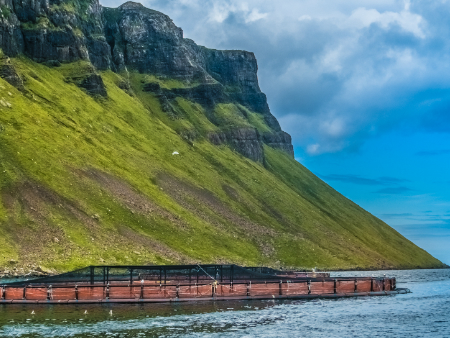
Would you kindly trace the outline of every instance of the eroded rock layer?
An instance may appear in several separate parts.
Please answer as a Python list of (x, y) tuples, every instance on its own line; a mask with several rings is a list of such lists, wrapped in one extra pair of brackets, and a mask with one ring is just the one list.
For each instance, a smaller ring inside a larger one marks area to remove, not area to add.
[[(139, 3), (127, 2), (117, 8), (104, 8), (95, 0), (1, 0), (0, 37), (0, 47), (7, 56), (25, 55), (33, 60), (50, 66), (82, 60), (92, 63), (96, 70), (112, 70), (119, 73), (135, 70), (141, 73), (178, 80), (185, 85), (183, 88), (161, 89), (150, 83), (143, 89), (158, 94), (161, 103), (166, 111), (171, 113), (170, 101), (179, 96), (200, 104), (207, 110), (213, 110), (218, 103), (233, 103), (238, 104), (260, 115), (269, 129), (262, 134), (256, 128), (239, 126), (228, 127), (212, 136), (203, 135), (218, 144), (226, 143), (245, 156), (260, 162), (264, 160), (263, 144), (283, 150), (293, 156), (293, 149), (289, 135), (281, 131), (280, 125), (270, 111), (265, 94), (260, 91), (257, 75), (257, 62), (253, 53), (242, 51), (225, 51), (213, 50), (197, 45), (194, 41), (184, 38), (182, 29), (176, 26), (168, 16), (159, 12), (146, 8)], [(74, 81), (92, 95), (108, 96), (101, 78), (94, 69), (87, 77)], [(211, 120), (219, 128), (223, 127), (217, 120)], [(15, 76), (8, 75), (11, 79)]]

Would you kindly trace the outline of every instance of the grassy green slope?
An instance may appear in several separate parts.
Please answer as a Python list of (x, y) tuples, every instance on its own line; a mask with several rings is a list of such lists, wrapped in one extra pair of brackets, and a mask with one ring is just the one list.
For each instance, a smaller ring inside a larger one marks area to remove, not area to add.
[[(22, 93), (0, 79), (0, 233), (0, 266), (9, 266), (12, 259), (18, 262), (17, 266), (27, 269), (34, 265), (61, 271), (92, 264), (158, 264), (186, 262), (232, 262), (240, 264), (311, 268), (315, 266), (323, 268), (439, 267), (440, 262), (407, 240), (388, 226), (335, 191), (298, 163), (282, 152), (266, 147), (266, 166), (248, 160), (225, 146), (213, 146), (202, 136), (217, 129), (206, 117), (206, 112), (198, 105), (179, 98), (175, 107), (180, 116), (167, 117), (153, 96), (140, 90), (141, 83), (137, 74), (131, 80), (137, 96), (131, 96), (117, 86), (122, 78), (111, 72), (102, 73), (109, 95), (107, 99), (94, 99), (76, 86), (65, 81), (67, 74), (81, 67), (81, 63), (65, 65), (59, 68), (49, 68), (24, 58), (11, 60), (24, 79), (27, 93)], [(257, 125), (260, 130), (267, 128), (257, 114), (247, 112), (247, 117), (240, 116), (229, 123)], [(215, 113), (228, 121), (234, 110), (242, 107), (222, 105)], [(189, 130), (199, 133), (194, 143), (185, 141), (180, 135)]]

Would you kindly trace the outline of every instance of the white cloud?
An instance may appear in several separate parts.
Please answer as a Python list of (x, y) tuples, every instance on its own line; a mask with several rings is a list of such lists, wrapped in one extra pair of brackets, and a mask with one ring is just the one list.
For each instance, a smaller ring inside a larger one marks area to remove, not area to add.
[(253, 9), (247, 16), (245, 20), (246, 23), (257, 21), (265, 18), (268, 16), (268, 13), (260, 13), (258, 9)]
[(308, 21), (312, 20), (312, 17), (308, 15), (304, 15), (300, 16), (298, 20), (301, 21)]
[(327, 135), (333, 137), (339, 137), (345, 135), (346, 131), (346, 125), (342, 117), (332, 117), (328, 119), (323, 121), (322, 122), (320, 126), (321, 130)]
[(308, 154), (313, 155), (315, 155), (319, 153), (320, 145), (316, 143), (317, 144), (311, 144), (307, 146), (307, 150)]
[[(346, 23), (354, 26), (360, 29), (369, 26), (374, 23), (378, 24), (385, 29), (387, 29), (393, 24), (399, 25), (404, 31), (412, 33), (418, 37), (425, 38), (425, 35), (422, 29), (423, 22), (423, 18), (419, 15), (412, 13), (408, 10), (403, 10), (400, 12), (391, 12), (389, 11), (380, 13), (377, 9), (367, 9), (362, 7), (354, 10), (348, 19)], [(409, 5), (404, 7), (409, 9)]]
[(268, 15), (268, 13), (262, 13), (258, 8), (250, 7), (247, 2), (229, 1), (224, 1), (220, 2), (214, 2), (211, 9), (209, 11), (209, 16), (208, 14), (209, 21), (220, 23), (224, 21), (232, 14), (243, 15), (245, 23), (254, 22), (266, 18)]

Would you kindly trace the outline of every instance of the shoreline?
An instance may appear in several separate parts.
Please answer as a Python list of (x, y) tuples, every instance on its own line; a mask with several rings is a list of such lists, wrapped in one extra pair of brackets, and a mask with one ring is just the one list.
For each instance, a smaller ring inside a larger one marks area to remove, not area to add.
[(450, 266), (445, 264), (445, 266), (441, 267), (431, 267), (433, 268), (427, 267), (406, 268), (379, 268), (381, 269), (373, 268), (367, 268), (369, 269), (363, 268), (347, 269), (343, 269), (323, 270), (317, 269), (316, 272), (344, 272), (349, 271), (347, 272), (354, 271), (396, 271), (417, 270), (435, 270), (450, 269)]
[[(450, 269), (450, 265), (445, 267), (437, 268), (427, 268), (397, 269), (393, 268), (387, 269), (353, 269), (331, 270), (322, 270), (318, 269), (314, 272), (319, 272), (321, 273), (326, 272), (330, 273), (337, 272), (364, 272), (387, 271), (405, 271), (412, 270), (410, 271), (417, 270), (441, 270)], [(49, 273), (34, 271), (30, 271), (30, 273), (22, 275), (18, 275), (2, 274), (0, 276), (0, 286), (2, 280), (15, 280), (32, 279), (45, 277), (49, 277), (60, 274), (58, 273)], [(304, 270), (298, 270), (302, 272), (312, 272)], [(31, 274), (35, 272), (37, 274)]]

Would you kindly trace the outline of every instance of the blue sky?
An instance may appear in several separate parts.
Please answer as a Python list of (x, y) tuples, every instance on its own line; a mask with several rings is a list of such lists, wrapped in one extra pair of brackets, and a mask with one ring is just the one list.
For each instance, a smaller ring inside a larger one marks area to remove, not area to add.
[[(445, 0), (422, 1), (360, 0), (144, 0), (142, 4), (169, 15), (184, 31), (184, 35), (207, 47), (221, 49), (242, 49), (255, 52), (258, 61), (260, 86), (267, 95), (272, 112), (279, 120), (283, 128), (292, 135), (297, 160), (343, 194), (399, 231), (405, 236), (444, 262), (450, 265), (450, 178), (447, 173), (450, 161), (450, 3)], [(115, 0), (102, 0), (102, 5), (116, 7), (123, 2)]]

